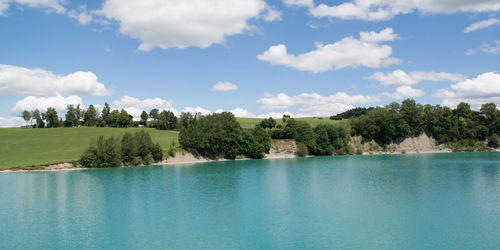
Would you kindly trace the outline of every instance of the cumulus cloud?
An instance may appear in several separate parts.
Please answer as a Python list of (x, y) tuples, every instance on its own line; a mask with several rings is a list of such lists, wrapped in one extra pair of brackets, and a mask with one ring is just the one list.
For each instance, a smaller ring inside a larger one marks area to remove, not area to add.
[(379, 32), (360, 32), (360, 40), (352, 37), (347, 37), (335, 43), (324, 45), (320, 43), (316, 43), (316, 50), (298, 55), (288, 54), (286, 45), (281, 44), (273, 46), (263, 53), (256, 57), (261, 61), (268, 62), (274, 65), (282, 65), (294, 68), (303, 71), (310, 71), (316, 73), (332, 70), (336, 70), (348, 67), (353, 67), (364, 66), (372, 68), (377, 68), (394, 64), (401, 63), (399, 59), (390, 57), (392, 54), (392, 47), (381, 43), (396, 39), (397, 35), (393, 33), (392, 28), (387, 28)]
[(6, 95), (11, 94), (25, 96), (52, 96), (57, 93), (64, 95), (95, 96), (110, 96), (114, 91), (105, 87), (105, 85), (99, 82), (97, 76), (93, 73), (80, 71), (66, 75), (58, 75), (46, 70), (40, 69), (28, 69), (23, 67), (0, 64), (0, 95)]
[(326, 96), (322, 96), (316, 93), (305, 93), (295, 96), (289, 96), (283, 93), (280, 93), (276, 95), (270, 94), (266, 94), (256, 102), (260, 103), (262, 109), (285, 109), (291, 107), (297, 106), (301, 112), (305, 112), (308, 114), (319, 116), (325, 116), (342, 112), (347, 110), (353, 108), (355, 104), (366, 104), (380, 101), (379, 97), (359, 95), (349, 95), (343, 92), (338, 92), (334, 95)]
[(119, 22), (121, 33), (142, 41), (139, 50), (148, 51), (156, 47), (163, 49), (178, 47), (176, 48), (196, 47), (205, 48), (215, 44), (223, 44), (227, 36), (244, 33), (252, 28), (248, 20), (262, 18), (268, 21), (279, 20), (279, 14), (263, 0), (248, 0), (244, 1), (226, 0), (212, 0), (196, 1), (174, 0), (167, 1), (161, 0), (105, 0), (102, 9), (94, 13)]
[(189, 113), (193, 114), (200, 113), (203, 115), (207, 115), (211, 113), (211, 111), (207, 109), (200, 107), (185, 107), (182, 111), (182, 112)]
[(212, 91), (229, 91), (238, 89), (238, 86), (235, 84), (230, 82), (224, 81), (219, 81), (213, 86)]
[(0, 117), (0, 127), (4, 128), (7, 127), (16, 127), (25, 126), (26, 124), (26, 122), (20, 117)]
[(465, 29), (464, 32), (467, 33), (481, 29), (487, 28), (488, 27), (494, 25), (500, 24), (500, 20), (495, 18), (492, 18), (478, 22), (472, 24)]
[(493, 72), (488, 72), (480, 75), (475, 78), (467, 80), (451, 85), (451, 90), (445, 89), (441, 89), (434, 93), (434, 97), (443, 99), (443, 105), (453, 107), (457, 105), (461, 102), (469, 102), (474, 108), (479, 108), (481, 104), (489, 102), (500, 103), (500, 74)]
[(77, 96), (70, 96), (66, 97), (59, 95), (49, 97), (44, 97), (28, 96), (16, 102), (14, 106), (11, 110), (12, 114), (17, 116), (21, 114), (25, 110), (31, 111), (37, 109), (41, 112), (44, 112), (50, 107), (54, 107), (61, 117), (66, 111), (67, 105), (71, 104), (76, 105), (80, 104), (84, 108), (84, 104), (81, 97)]
[(114, 109), (124, 109), (136, 119), (139, 119), (140, 115), (143, 111), (149, 111), (155, 108), (161, 110), (159, 111), (165, 110), (169, 110), (177, 114), (178, 114), (177, 110), (174, 108), (175, 104), (171, 101), (158, 98), (147, 98), (142, 100), (134, 97), (127, 96), (123, 96), (120, 100), (113, 101), (110, 106)]
[(377, 72), (371, 76), (370, 76), (365, 79), (372, 79), (377, 81), (386, 86), (391, 85), (413, 85), (418, 83), (422, 81), (431, 81), (435, 82), (446, 81), (456, 82), (461, 81), (466, 79), (465, 75), (455, 73), (437, 72), (432, 72), (416, 71), (408, 73), (399, 69), (392, 72), (386, 74), (381, 72)]
[(62, 13), (66, 12), (66, 8), (62, 5), (63, 1), (61, 0), (0, 0), (0, 16), (5, 15), (5, 11), (8, 9), (10, 4), (14, 4), (25, 5), (29, 7), (38, 8), (46, 8), (50, 10), (54, 11), (58, 13)]
[(350, 19), (356, 19), (374, 21), (388, 20), (398, 15), (411, 13), (415, 11), (419, 11), (423, 13), (440, 13), (449, 14), (459, 12), (479, 12), (496, 11), (500, 10), (500, 2), (497, 0), (438, 0), (440, 1), (420, 0), (351, 0), (332, 6), (325, 4), (321, 4), (315, 7), (310, 8), (310, 12), (313, 16), (320, 17), (330, 17), (349, 20)]
[(256, 117), (256, 115), (252, 113), (245, 109), (241, 108), (236, 108), (229, 111), (235, 115), (235, 117), (239, 117), (250, 118)]
[(488, 43), (483, 43), (479, 48), (475, 49), (470, 49), (465, 52), (466, 55), (471, 55), (481, 52), (488, 54), (492, 54), (496, 55), (500, 54), (500, 40), (498, 40), (492, 45)]
[(314, 5), (314, 4), (313, 0), (283, 0), (283, 2), (285, 5), (292, 6), (298, 6), (313, 7)]
[(385, 95), (390, 97), (394, 99), (402, 100), (403, 99), (419, 97), (425, 94), (425, 92), (421, 90), (412, 88), (413, 87), (407, 86), (401, 86), (395, 89), (397, 90), (393, 93), (384, 93)]

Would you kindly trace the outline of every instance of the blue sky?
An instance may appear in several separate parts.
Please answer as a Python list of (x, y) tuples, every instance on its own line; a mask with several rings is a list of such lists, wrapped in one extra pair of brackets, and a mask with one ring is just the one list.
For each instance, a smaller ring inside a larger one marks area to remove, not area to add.
[(428, 1), (406, 0), (350, 0), (346, 1), (278, 0), (273, 1), (255, 0), (205, 0), (193, 1), (171, 0), (111, 0), (89, 1), (35, 0), (0, 0), (0, 126), (15, 126), (23, 123), (19, 117), (21, 111), (54, 106), (62, 117), (67, 104), (102, 105), (107, 101), (114, 108), (124, 108), (134, 115), (143, 110), (154, 108), (207, 113), (232, 110), (237, 116), (252, 117), (280, 116), (286, 112), (295, 116), (332, 115), (356, 106), (377, 106), (411, 97), (422, 103), (438, 104), (454, 107), (461, 101), (467, 101), (476, 109), (484, 102), (500, 103), (500, 0), (444, 0)]

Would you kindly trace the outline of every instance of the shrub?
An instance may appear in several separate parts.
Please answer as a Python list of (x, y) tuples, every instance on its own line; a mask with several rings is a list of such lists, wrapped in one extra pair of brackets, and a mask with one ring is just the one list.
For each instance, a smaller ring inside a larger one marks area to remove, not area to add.
[(159, 162), (159, 161), (163, 160), (163, 152), (161, 147), (159, 143), (154, 143), (151, 148), (151, 152), (154, 162)]
[(493, 148), (497, 148), (498, 147), (500, 142), (499, 137), (497, 134), (494, 134), (488, 137), (488, 146)]
[(297, 146), (297, 153), (296, 153), (299, 157), (303, 157), (308, 155), (308, 150), (307, 146), (303, 143), (298, 143)]
[(169, 148), (167, 152), (169, 157), (175, 157), (176, 153), (176, 152), (175, 148), (171, 147), (172, 148)]

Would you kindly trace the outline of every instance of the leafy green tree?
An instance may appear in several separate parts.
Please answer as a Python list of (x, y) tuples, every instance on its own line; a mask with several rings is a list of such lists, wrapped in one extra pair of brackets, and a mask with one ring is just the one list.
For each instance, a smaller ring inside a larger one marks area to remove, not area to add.
[(112, 110), (108, 116), (107, 115), (106, 122), (107, 124), (112, 127), (117, 127), (119, 126), (118, 119), (119, 121), (120, 112), (117, 110)]
[(259, 124), (262, 128), (266, 129), (267, 128), (271, 129), (275, 127), (276, 125), (276, 121), (271, 117), (267, 118), (269, 119), (263, 119)]
[(128, 112), (126, 110), (122, 109), (119, 114), (118, 119), (118, 125), (121, 127), (128, 127), (128, 126), (130, 123), (130, 118)]
[(59, 122), (59, 118), (55, 109), (51, 107), (49, 107), (46, 112), (47, 113), (42, 114), (42, 116), (47, 122), (47, 123), (46, 127), (50, 128), (54, 127), (58, 127)]
[(31, 114), (28, 110), (24, 110), (22, 113), (22, 116), (23, 118), (26, 122), (26, 126), (28, 126), (28, 121), (32, 120), (31, 119)]
[(67, 112), (65, 116), (64, 126), (66, 127), (70, 127), (78, 125), (78, 122), (76, 109), (73, 104), (69, 104), (68, 106), (67, 104)]
[(156, 108), (155, 108), (151, 110), (149, 114), (149, 117), (153, 120), (152, 125), (153, 127), (157, 127), (157, 125), (159, 118), (160, 113), (158, 109)]
[(171, 129), (175, 129), (177, 126), (177, 122), (178, 124), (177, 118), (173, 112), (163, 110), (159, 115), (159, 117), (157, 123), (157, 128), (163, 130)]
[(110, 126), (112, 125), (107, 122), (109, 121), (108, 118), (109, 114), (111, 113), (111, 109), (110, 105), (106, 102), (103, 109), (101, 113), (101, 117), (102, 119), (106, 124), (106, 125)]
[(123, 135), (123, 136), (121, 140), (122, 159), (125, 164), (126, 165), (131, 163), (134, 158), (138, 155), (138, 145), (135, 140), (133, 135), (127, 132)]
[(149, 116), (147, 112), (146, 111), (142, 111), (140, 118), (141, 116), (141, 124), (145, 126), (147, 125), (147, 123)]
[(44, 128), (45, 126), (45, 124), (41, 116), (40, 110), (36, 109), (32, 112), (32, 118), (36, 120), (36, 127), (39, 128)]
[(80, 104), (78, 104), (76, 108), (76, 115), (78, 123), (77, 125), (81, 125), (83, 121), (85, 113), (85, 110), (80, 107)]
[(84, 117), (84, 124), (87, 126), (94, 126), (96, 125), (97, 117), (97, 111), (93, 105), (90, 105), (87, 111), (85, 112)]
[(414, 136), (418, 136), (424, 131), (423, 108), (421, 105), (416, 104), (415, 100), (411, 99), (407, 99), (402, 102), (400, 109), (401, 118), (405, 121), (409, 128), (409, 135)]
[(179, 117), (178, 124), (179, 122), (179, 126), (178, 127), (182, 129), (183, 128), (188, 128), (192, 122), (193, 123), (195, 120), (195, 116), (188, 112), (182, 112)]

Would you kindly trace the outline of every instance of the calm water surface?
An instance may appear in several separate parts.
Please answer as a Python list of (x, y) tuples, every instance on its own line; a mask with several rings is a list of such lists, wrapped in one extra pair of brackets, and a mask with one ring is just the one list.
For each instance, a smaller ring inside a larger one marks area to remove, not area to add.
[(134, 248), (176, 248), (229, 249), (242, 248), (316, 249), (335, 248), (392, 249), (408, 248), (469, 249), (500, 248), (500, 153), (454, 153), (447, 154), (322, 157), (295, 159), (222, 162), (173, 167), (169, 166), (122, 168), (67, 172), (0, 174), (0, 249), (81, 248), (119, 249)]

